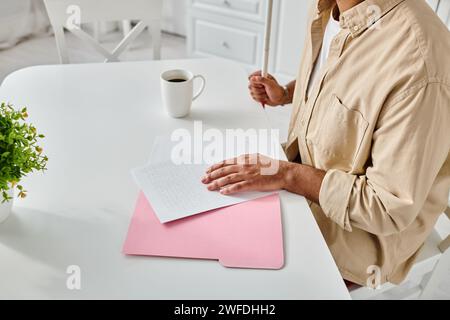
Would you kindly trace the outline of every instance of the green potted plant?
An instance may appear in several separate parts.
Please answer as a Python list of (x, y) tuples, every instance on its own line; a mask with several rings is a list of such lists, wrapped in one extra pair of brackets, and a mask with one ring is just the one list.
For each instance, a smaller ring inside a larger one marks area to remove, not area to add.
[(0, 223), (4, 221), (10, 215), (11, 211), (14, 193), (15, 188), (17, 191), (17, 197), (22, 198), (26, 197), (27, 192), (20, 183), (21, 179), (28, 174), (35, 171), (45, 171), (48, 159), (48, 157), (42, 154), (42, 149), (38, 144), (38, 140), (44, 138), (44, 135), (38, 133), (36, 129), (33, 125), (26, 123), (27, 113), (27, 109), (16, 110), (9, 104), (2, 103), (0, 107)]

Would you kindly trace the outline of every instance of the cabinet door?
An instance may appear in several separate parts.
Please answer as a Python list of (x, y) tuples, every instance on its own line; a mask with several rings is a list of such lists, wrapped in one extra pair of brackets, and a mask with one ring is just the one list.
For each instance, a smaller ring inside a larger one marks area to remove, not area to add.
[(299, 67), (304, 41), (306, 35), (307, 15), (310, 8), (314, 1), (312, 0), (304, 0), (300, 1), (296, 0), (282, 0), (279, 4), (279, 12), (276, 42), (276, 48), (273, 72), (285, 80), (293, 80), (297, 73)]
[(257, 54), (261, 36), (258, 32), (231, 27), (209, 21), (194, 18), (193, 23), (195, 41), (194, 48), (194, 53), (200, 55), (213, 55), (237, 61), (247, 65), (255, 65), (256, 63), (255, 59)]
[(265, 17), (266, 9), (266, 0), (193, 0), (193, 6), (200, 9), (208, 10), (215, 13), (219, 13), (224, 15), (231, 16), (251, 21), (259, 22), (263, 22)]

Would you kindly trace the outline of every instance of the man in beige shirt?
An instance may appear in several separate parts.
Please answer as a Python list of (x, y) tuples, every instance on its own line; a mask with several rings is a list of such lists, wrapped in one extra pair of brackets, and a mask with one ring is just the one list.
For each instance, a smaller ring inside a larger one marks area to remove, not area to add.
[[(447, 204), (450, 186), (450, 33), (424, 0), (317, 0), (309, 15), (307, 38), (297, 80), (282, 88), (273, 77), (262, 78), (258, 72), (250, 77), (250, 92), (256, 101), (272, 106), (282, 105), (294, 102), (288, 142), (285, 149), (290, 162), (281, 162), (277, 174), (269, 176), (261, 174), (261, 169), (269, 159), (260, 156), (258, 161), (220, 163), (210, 168), (203, 180), (210, 190), (219, 190), (224, 194), (253, 190), (269, 190), (284, 189), (304, 196), (310, 200), (310, 206), (343, 277), (355, 283), (366, 285), (371, 270), (376, 266), (381, 272), (381, 282), (400, 283), (406, 276), (422, 246)], [(314, 73), (314, 67), (318, 62), (330, 18), (339, 21), (340, 29), (329, 45), (329, 51), (325, 62)], [(253, 156), (243, 156), (238, 160), (253, 159)]]

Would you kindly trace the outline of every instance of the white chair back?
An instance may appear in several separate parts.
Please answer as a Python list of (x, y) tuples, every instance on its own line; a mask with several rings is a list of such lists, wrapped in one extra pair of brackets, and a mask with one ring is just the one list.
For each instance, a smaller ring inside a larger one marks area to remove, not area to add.
[[(161, 28), (162, 10), (162, 0), (44, 0), (51, 23), (54, 30), (59, 55), (61, 63), (69, 63), (69, 57), (65, 41), (64, 30), (68, 30), (106, 58), (105, 62), (114, 62), (119, 61), (119, 57), (129, 46), (147, 27), (151, 33), (153, 45), (154, 59), (160, 59)], [(139, 21), (137, 24), (111, 52), (106, 49), (93, 37), (80, 28), (81, 24), (88, 23), (96, 23), (100, 21), (123, 21), (128, 20)]]

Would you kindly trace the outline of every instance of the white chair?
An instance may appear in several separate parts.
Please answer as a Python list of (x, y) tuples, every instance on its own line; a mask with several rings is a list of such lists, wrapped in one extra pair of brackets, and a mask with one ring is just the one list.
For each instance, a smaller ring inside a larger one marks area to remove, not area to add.
[[(54, 0), (44, 0), (51, 23), (54, 30), (60, 60), (62, 64), (70, 63), (69, 56), (66, 45), (64, 31), (66, 29), (82, 40), (106, 58), (105, 62), (115, 62), (119, 61), (119, 57), (139, 35), (148, 27), (152, 37), (153, 47), (153, 59), (160, 60), (161, 38), (162, 0)], [(111, 53), (96, 41), (96, 39), (81, 29), (80, 25), (86, 23), (96, 23), (99, 21), (122, 21), (127, 20), (139, 21), (135, 27), (130, 31)]]
[[(429, 280), (433, 274), (436, 266), (443, 254), (450, 246), (450, 236), (447, 236), (445, 240), (441, 238), (436, 230), (433, 231), (426, 241), (422, 250), (404, 282), (399, 286), (388, 283), (383, 285), (377, 289), (373, 289), (365, 287), (358, 287), (354, 289), (350, 288), (350, 295), (355, 300), (399, 299), (418, 299), (426, 288)], [(450, 203), (445, 212), (446, 216), (450, 219)]]

